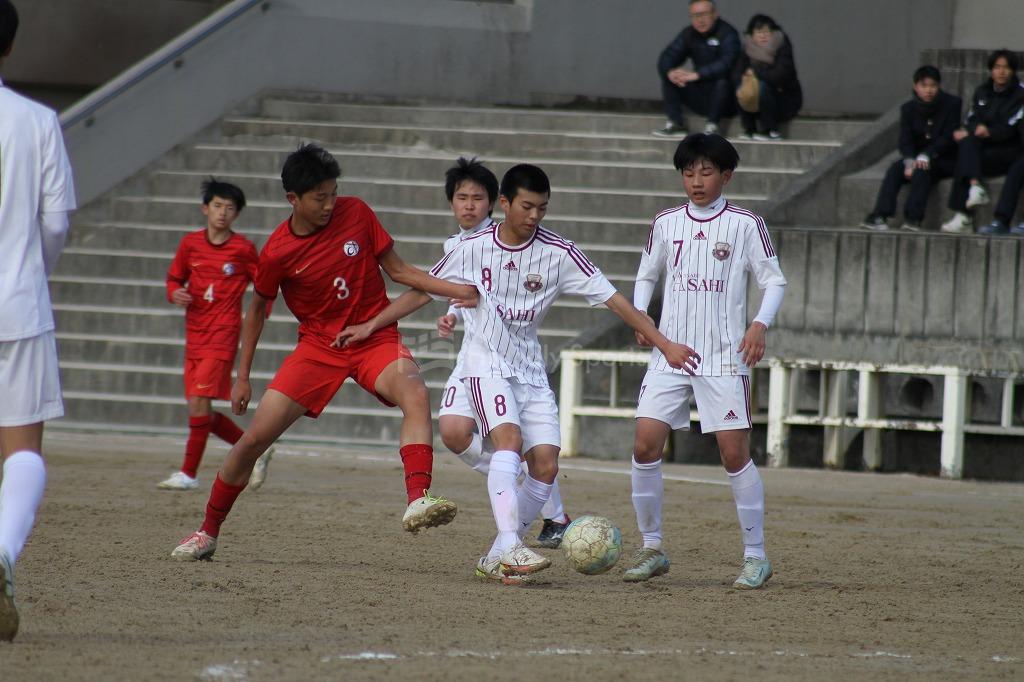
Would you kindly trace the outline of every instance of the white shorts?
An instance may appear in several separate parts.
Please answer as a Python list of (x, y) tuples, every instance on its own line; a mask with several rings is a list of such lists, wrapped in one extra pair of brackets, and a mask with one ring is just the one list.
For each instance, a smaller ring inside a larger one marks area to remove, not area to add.
[(557, 403), (553, 392), (547, 387), (537, 387), (511, 379), (484, 377), (468, 377), (463, 380), (469, 400), (473, 408), (480, 433), (485, 437), (500, 424), (515, 424), (521, 431), (523, 442), (523, 455), (537, 445), (552, 445), (560, 448), (560, 429)]
[(453, 375), (448, 379), (441, 398), (438, 416), (460, 416), (475, 419), (476, 415), (468, 399), (466, 390), (462, 380)]
[(672, 429), (688, 429), (690, 420), (690, 399), (694, 397), (703, 433), (718, 431), (751, 428), (749, 376), (742, 375), (715, 377), (692, 376), (648, 370), (643, 380), (639, 395), (636, 416), (654, 419), (667, 423)]
[(52, 330), (31, 338), (0, 342), (0, 384), (5, 392), (4, 399), (0, 404), (0, 427), (24, 426), (60, 417), (64, 414), (60, 383), (55, 335)]

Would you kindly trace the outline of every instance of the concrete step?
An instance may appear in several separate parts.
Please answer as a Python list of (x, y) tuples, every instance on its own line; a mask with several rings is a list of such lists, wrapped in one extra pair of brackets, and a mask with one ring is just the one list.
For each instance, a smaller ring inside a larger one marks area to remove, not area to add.
[[(117, 415), (117, 422), (122, 425), (131, 425), (140, 429), (179, 429), (186, 423), (182, 397), (152, 396), (141, 394), (106, 393), (97, 391), (66, 391), (64, 395), (65, 415), (64, 421), (86, 424), (110, 423), (112, 415)], [(336, 399), (317, 420), (301, 417), (288, 431), (288, 437), (293, 440), (311, 439), (360, 443), (397, 443), (403, 414), (396, 408), (388, 408), (379, 403), (374, 407), (365, 408), (347, 407)], [(245, 417), (232, 417), (242, 428), (247, 425), (258, 404), (255, 400)], [(215, 403), (218, 409), (225, 409), (225, 403)]]
[[(494, 157), (483, 159), (499, 179), (508, 168), (517, 163), (530, 163), (543, 167), (552, 179), (555, 194), (562, 192), (560, 186), (572, 187), (648, 189), (654, 191), (681, 194), (681, 179), (668, 158), (659, 163), (607, 162), (596, 164), (538, 156), (530, 158), (514, 157)], [(422, 181), (442, 192), (444, 172), (454, 164), (455, 156), (443, 153), (411, 150), (395, 151), (353, 151), (343, 148), (332, 150), (343, 170), (342, 185), (347, 189), (349, 182), (357, 177), (378, 178), (391, 178)], [(278, 180), (274, 190), (278, 195), (281, 191), (279, 176), (284, 160), (293, 147), (280, 148), (223, 144), (200, 144), (188, 150), (175, 166), (177, 170), (191, 169), (204, 174), (249, 173), (267, 174)], [(802, 173), (802, 168), (779, 168), (742, 165), (736, 172), (729, 189), (742, 194), (771, 194)], [(190, 188), (190, 196), (196, 196), (198, 186)]]
[[(417, 105), (403, 106), (301, 101), (301, 99), (269, 97), (262, 101), (262, 115), (268, 118), (299, 120), (356, 122), (399, 125), (446, 126), (457, 123), (468, 128), (588, 132), (603, 134), (649, 134), (664, 123), (664, 116), (652, 114), (625, 114), (570, 110), (506, 108), (478, 108), (451, 106)], [(787, 125), (786, 134), (791, 138), (803, 140), (828, 140), (849, 141), (867, 124), (863, 121), (834, 119), (796, 118)], [(738, 121), (730, 121), (725, 125), (730, 132), (739, 132)]]
[[(869, 167), (840, 179), (839, 191), (838, 216), (843, 225), (858, 225), (873, 208), (886, 170), (898, 156), (892, 155)], [(923, 226), (926, 230), (938, 230), (942, 223), (953, 215), (947, 206), (953, 180), (945, 179), (934, 186), (930, 194)], [(993, 220), (993, 212), (1004, 183), (1004, 177), (996, 177), (985, 180), (990, 198), (990, 204), (976, 208), (973, 212), (976, 227), (980, 227)], [(900, 194), (896, 216), (890, 221), (897, 228), (902, 222), (903, 210), (908, 190), (906, 185)], [(1016, 221), (1024, 220), (1024, 202), (1019, 202)]]
[[(654, 215), (665, 207), (680, 201), (680, 192), (675, 190), (658, 192), (644, 189), (611, 189), (561, 186), (553, 188), (550, 209), (577, 214), (595, 214), (611, 218)], [(436, 181), (407, 180), (392, 178), (348, 177), (343, 180), (344, 192), (361, 198), (370, 205), (393, 205), (425, 208), (437, 211), (451, 210), (442, 189)], [(196, 188), (211, 173), (191, 171), (160, 171), (146, 176), (144, 191), (149, 195), (194, 197)], [(217, 176), (226, 181), (236, 183), (248, 194), (259, 197), (272, 197), (276, 194), (281, 195), (279, 177), (273, 175), (227, 173)], [(731, 193), (735, 200), (757, 211), (767, 203), (768, 197), (763, 194), (744, 194), (736, 191)]]
[[(220, 132), (238, 143), (257, 141), (297, 144), (301, 141), (318, 141), (329, 148), (347, 146), (365, 149), (384, 148), (412, 148), (416, 150), (444, 150), (451, 154), (472, 154), (485, 158), (502, 155), (536, 156), (543, 155), (560, 159), (631, 161), (669, 163), (679, 140), (644, 135), (542, 132), (507, 130), (466, 129), (455, 127), (421, 127), (286, 120), (240, 117), (224, 119)], [(806, 141), (756, 142), (732, 138), (744, 165), (792, 168), (807, 168), (821, 161), (842, 144), (834, 141)]]

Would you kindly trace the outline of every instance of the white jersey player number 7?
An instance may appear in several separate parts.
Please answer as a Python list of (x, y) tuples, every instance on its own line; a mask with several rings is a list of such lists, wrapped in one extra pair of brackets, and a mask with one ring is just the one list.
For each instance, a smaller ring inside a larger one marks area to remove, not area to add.
[[(637, 277), (637, 288), (652, 290), (664, 272), (662, 312), (659, 329), (668, 339), (692, 347), (703, 359), (694, 374), (700, 376), (748, 375), (749, 371), (738, 349), (747, 327), (746, 310), (746, 272), (752, 272), (760, 289), (775, 285), (784, 286), (786, 281), (763, 220), (755, 214), (731, 205), (722, 198), (703, 209), (686, 205), (663, 212), (656, 217), (642, 255)], [(684, 373), (669, 366), (661, 352), (654, 348), (649, 366), (653, 371)]]
[(465, 314), (473, 317), (474, 332), (464, 343), (460, 378), (473, 377), (515, 378), (524, 383), (540, 387), (548, 387), (545, 359), (537, 330), (556, 299), (562, 294), (582, 295), (593, 306), (605, 303), (616, 293), (616, 289), (601, 272), (575, 245), (539, 225), (532, 238), (524, 244), (514, 247), (502, 243), (498, 237), (498, 226), (491, 226), (463, 239), (431, 269), (430, 275), (449, 281), (476, 285), (481, 295), (477, 307)]

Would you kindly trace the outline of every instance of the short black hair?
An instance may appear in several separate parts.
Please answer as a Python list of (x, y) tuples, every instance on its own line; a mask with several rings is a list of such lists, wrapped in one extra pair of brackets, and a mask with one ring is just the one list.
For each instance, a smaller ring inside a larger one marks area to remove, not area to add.
[(774, 31), (779, 31), (781, 28), (774, 19), (767, 15), (763, 14), (754, 14), (749, 21), (745, 32), (749, 35), (754, 31), (763, 27), (767, 27)]
[(455, 191), (466, 181), (470, 181), (485, 189), (491, 204), (496, 203), (498, 196), (498, 181), (494, 173), (487, 168), (475, 158), (468, 159), (461, 157), (456, 161), (456, 165), (448, 169), (445, 174), (445, 194), (450, 203), (453, 199)]
[(692, 5), (697, 3), (700, 2), (708, 2), (714, 6), (716, 7), (716, 3), (715, 0), (689, 0), (689, 1), (688, 5)]
[(546, 194), (550, 196), (551, 190), (549, 178), (541, 168), (530, 164), (518, 164), (509, 169), (503, 177), (500, 186), (500, 194), (511, 202), (521, 189), (539, 194)]
[(722, 136), (717, 134), (694, 133), (686, 136), (679, 144), (673, 158), (675, 168), (682, 172), (704, 158), (721, 172), (734, 170), (739, 165), (739, 155), (735, 147)]
[(19, 24), (19, 19), (18, 14), (13, 4), (8, 0), (0, 0), (0, 57), (5, 56), (12, 44), (16, 35)]
[(987, 66), (989, 71), (993, 69), (997, 61), (1001, 58), (1005, 58), (1009, 67), (1015, 74), (1019, 68), (1019, 60), (1017, 54), (1006, 48), (996, 50), (989, 55), (987, 62)]
[(916, 84), (926, 79), (930, 79), (940, 83), (942, 79), (940, 70), (936, 67), (932, 65), (923, 65), (915, 70), (913, 74), (913, 82)]
[(208, 205), (215, 197), (231, 201), (235, 204), (236, 209), (239, 213), (244, 209), (246, 202), (244, 192), (236, 185), (218, 180), (211, 175), (210, 178), (201, 184), (202, 202), (203, 205)]
[(340, 166), (333, 156), (323, 148), (313, 143), (308, 143), (301, 146), (287, 157), (283, 166), (281, 174), (282, 182), (285, 191), (301, 196), (327, 180), (336, 180), (341, 174)]

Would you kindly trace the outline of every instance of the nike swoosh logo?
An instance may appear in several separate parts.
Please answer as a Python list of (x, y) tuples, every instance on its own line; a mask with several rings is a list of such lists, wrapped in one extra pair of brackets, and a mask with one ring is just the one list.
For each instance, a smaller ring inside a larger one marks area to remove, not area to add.
[(300, 274), (304, 271), (309, 267), (310, 267), (311, 263), (308, 263), (303, 267), (295, 270), (295, 275)]
[(212, 382), (211, 384), (197, 384), (196, 387), (200, 389), (204, 389), (208, 388), (212, 386)]

